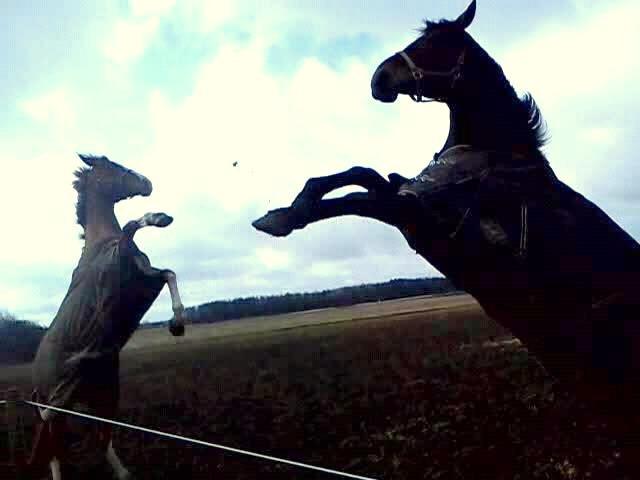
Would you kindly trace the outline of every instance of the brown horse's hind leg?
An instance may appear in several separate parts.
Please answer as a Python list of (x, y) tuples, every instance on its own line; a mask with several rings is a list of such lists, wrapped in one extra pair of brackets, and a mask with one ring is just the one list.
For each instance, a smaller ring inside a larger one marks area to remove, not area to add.
[(28, 461), (28, 468), (31, 475), (35, 477), (40, 475), (42, 470), (49, 466), (53, 480), (61, 480), (61, 467), (59, 459), (62, 454), (62, 447), (58, 440), (64, 428), (64, 419), (59, 417), (48, 418), (49, 411), (37, 409), (38, 421), (33, 441), (33, 445), (30, 457)]
[(133, 478), (133, 477), (126, 467), (123, 465), (120, 459), (117, 455), (114, 449), (111, 441), (110, 440), (107, 450), (106, 456), (107, 460), (111, 467), (115, 475), (118, 480), (129, 480)]
[(170, 270), (164, 270), (164, 276), (168, 286), (172, 303), (172, 308), (174, 315), (174, 319), (172, 319), (169, 325), (170, 332), (175, 336), (180, 336), (184, 335), (185, 328), (184, 307), (181, 300), (177, 284), (177, 278), (175, 273)]
[[(50, 464), (54, 479), (56, 479), (52, 461), (56, 460), (53, 450), (54, 446), (52, 441), (51, 434), (50, 425), (40, 419), (36, 425), (32, 448), (28, 464), (29, 474), (35, 478), (39, 476), (44, 468)], [(57, 470), (59, 476), (59, 462), (57, 462)]]

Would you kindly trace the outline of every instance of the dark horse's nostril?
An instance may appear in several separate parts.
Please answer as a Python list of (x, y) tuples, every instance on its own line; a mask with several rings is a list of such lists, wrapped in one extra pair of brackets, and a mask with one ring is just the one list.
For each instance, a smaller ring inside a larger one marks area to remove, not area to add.
[(153, 190), (153, 186), (151, 182), (151, 181), (145, 178), (144, 185), (144, 191), (143, 195), (145, 196), (149, 196), (152, 192)]
[(384, 63), (377, 68), (377, 69), (374, 73), (371, 82), (371, 89), (373, 98), (385, 102), (392, 102), (396, 99), (398, 94), (395, 88), (393, 76)]
[(391, 82), (391, 76), (387, 70), (381, 66), (374, 72), (371, 82), (372, 91), (384, 91), (389, 89)]

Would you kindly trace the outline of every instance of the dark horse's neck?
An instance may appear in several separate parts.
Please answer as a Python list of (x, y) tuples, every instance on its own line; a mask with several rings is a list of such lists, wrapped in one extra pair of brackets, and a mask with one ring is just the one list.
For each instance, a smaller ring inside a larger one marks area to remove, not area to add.
[(521, 100), (502, 72), (501, 68), (482, 50), (477, 57), (477, 61), (482, 63), (482, 67), (469, 70), (469, 81), (465, 81), (460, 93), (453, 99), (447, 102), (450, 112), (450, 130), (442, 151), (457, 145), (469, 145), (480, 150), (494, 150), (517, 153), (525, 156), (531, 161), (547, 162), (539, 148), (544, 144), (544, 124), (540, 113), (533, 99), (528, 94)]

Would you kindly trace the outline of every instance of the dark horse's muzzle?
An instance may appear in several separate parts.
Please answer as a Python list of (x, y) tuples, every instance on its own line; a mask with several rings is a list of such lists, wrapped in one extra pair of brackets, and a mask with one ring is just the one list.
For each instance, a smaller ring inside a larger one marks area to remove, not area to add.
[(381, 63), (374, 73), (371, 82), (372, 95), (374, 99), (387, 103), (394, 102), (398, 96), (398, 92), (396, 89), (397, 82), (393, 72), (394, 72), (394, 68), (393, 63), (395, 63), (394, 55)]

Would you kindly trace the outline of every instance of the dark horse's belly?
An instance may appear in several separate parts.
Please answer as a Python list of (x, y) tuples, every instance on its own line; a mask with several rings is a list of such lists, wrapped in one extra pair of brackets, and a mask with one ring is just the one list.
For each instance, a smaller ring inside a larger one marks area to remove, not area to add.
[(535, 199), (529, 204), (528, 245), (527, 256), (524, 260), (524, 271), (529, 281), (528, 304), (524, 298), (518, 308), (504, 308), (503, 319), (517, 312), (520, 317), (508, 319), (514, 330), (539, 357), (550, 372), (562, 378), (572, 378), (577, 375), (590, 382), (615, 385), (635, 380), (640, 367), (640, 324), (637, 317), (640, 310), (640, 298), (635, 291), (640, 281), (640, 245), (597, 206), (559, 181), (555, 195)]

